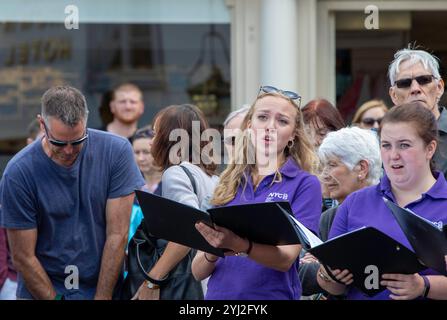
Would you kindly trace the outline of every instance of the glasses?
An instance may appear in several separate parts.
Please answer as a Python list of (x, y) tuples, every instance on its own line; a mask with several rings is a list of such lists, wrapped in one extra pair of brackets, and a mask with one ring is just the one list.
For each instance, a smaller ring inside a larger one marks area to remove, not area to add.
[(301, 100), (301, 96), (298, 94), (294, 92), (285, 90), (282, 90), (272, 86), (261, 86), (259, 92), (270, 93), (278, 93), (283, 95), (284, 96), (293, 100)]
[(433, 79), (437, 79), (432, 75), (422, 75), (412, 78), (408, 78), (397, 80), (396, 80), (394, 84), (398, 87), (396, 88), (409, 88), (411, 85), (413, 80), (416, 80), (419, 85), (426, 85), (432, 82)]
[(86, 132), (84, 136), (81, 138), (76, 140), (68, 141), (63, 141), (50, 138), (46, 124), (44, 122), (44, 127), (47, 138), (50, 143), (55, 146), (60, 147), (64, 147), (68, 145), (75, 146), (77, 146), (84, 142), (88, 137), (88, 133)]
[(365, 118), (361, 120), (363, 124), (369, 126), (373, 126), (377, 121), (377, 123), (379, 126), (383, 118), (373, 119), (375, 118)]
[(142, 138), (150, 138), (150, 139), (154, 138), (155, 134), (153, 130), (151, 129), (142, 128), (142, 129), (137, 130), (135, 134), (134, 135), (133, 140), (136, 140)]

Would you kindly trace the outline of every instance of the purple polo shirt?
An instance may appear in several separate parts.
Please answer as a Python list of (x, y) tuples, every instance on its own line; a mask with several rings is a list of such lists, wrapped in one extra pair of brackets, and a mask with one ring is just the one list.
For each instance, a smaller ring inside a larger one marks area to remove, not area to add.
[[(222, 258), (216, 264), (215, 269), (208, 282), (208, 289), (205, 299), (210, 300), (298, 300), (301, 296), (301, 285), (298, 277), (297, 266), (293, 265), (288, 272), (282, 272), (263, 266), (248, 258), (232, 256)], [(301, 169), (292, 158), (288, 158), (286, 162), (279, 170), (282, 175), (282, 181), (271, 184), (274, 177), (273, 174), (265, 177), (254, 192), (252, 179), (250, 175), (245, 190), (240, 186), (233, 200), (226, 205), (230, 206), (249, 203), (257, 203), (288, 200), (293, 210), (294, 216), (307, 227), (314, 231), (318, 230), (318, 224), (321, 211), (322, 196), (320, 184), (317, 178)]]
[[(411, 246), (396, 220), (382, 199), (384, 197), (396, 202), (394, 195), (392, 194), (390, 182), (385, 174), (378, 185), (365, 188), (351, 194), (346, 199), (339, 207), (330, 231), (329, 238), (333, 238), (364, 226), (371, 226), (381, 231), (412, 250)], [(409, 204), (405, 207), (442, 227), (443, 224), (447, 223), (447, 183), (443, 175), (436, 171), (435, 176), (437, 180), (427, 193), (422, 194), (422, 198)], [(389, 300), (390, 291), (386, 290), (370, 298), (354, 287), (350, 287), (347, 298), (354, 300), (364, 300), (368, 299), (379, 300)], [(427, 269), (419, 274), (437, 275), (439, 273), (431, 269)]]

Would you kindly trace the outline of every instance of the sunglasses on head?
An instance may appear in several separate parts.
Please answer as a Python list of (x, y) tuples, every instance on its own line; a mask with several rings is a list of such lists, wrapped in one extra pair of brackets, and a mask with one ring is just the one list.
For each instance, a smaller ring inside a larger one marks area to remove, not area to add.
[(416, 80), (419, 85), (425, 85), (430, 83), (434, 80), (432, 79), (437, 79), (432, 75), (423, 75), (412, 78), (408, 78), (397, 80), (396, 80), (394, 84), (398, 87), (396, 88), (409, 88), (411, 85), (413, 80)]
[(285, 90), (282, 90), (272, 86), (261, 86), (259, 92), (270, 93), (278, 93), (283, 95), (284, 96), (293, 100), (301, 100), (301, 96), (298, 94), (294, 92)]
[(133, 139), (136, 140), (142, 138), (150, 138), (150, 139), (154, 138), (155, 135), (153, 130), (151, 129), (138, 129), (134, 135)]
[(383, 118), (373, 119), (375, 118), (365, 118), (361, 120), (363, 124), (369, 126), (373, 126), (376, 121), (379, 126)]
[(53, 145), (59, 147), (64, 147), (68, 145), (75, 146), (77, 146), (83, 143), (88, 137), (88, 133), (86, 132), (84, 136), (81, 138), (76, 140), (68, 141), (63, 141), (50, 138), (46, 124), (44, 122), (44, 127), (47, 138), (48, 141)]

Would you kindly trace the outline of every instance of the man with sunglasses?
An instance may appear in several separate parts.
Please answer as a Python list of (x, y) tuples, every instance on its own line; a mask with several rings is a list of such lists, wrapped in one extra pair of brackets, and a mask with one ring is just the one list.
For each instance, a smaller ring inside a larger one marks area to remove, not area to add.
[(120, 285), (129, 219), (135, 190), (145, 184), (133, 157), (132, 149), (127, 139), (104, 132), (87, 128), (88, 109), (84, 96), (77, 89), (67, 86), (51, 87), (42, 97), (42, 114), (38, 117), (44, 136), (23, 149), (8, 163), (0, 184), (0, 225), (7, 229), (12, 256), (19, 275), (17, 294), (18, 299), (111, 299)]
[(437, 120), (439, 136), (438, 146), (434, 158), (438, 170), (441, 170), (447, 178), (447, 110), (438, 104), (444, 92), (444, 82), (439, 73), (439, 67), (438, 58), (431, 54), (423, 50), (405, 48), (396, 52), (388, 70), (391, 87), (390, 86), (389, 93), (394, 105), (399, 105), (416, 101), (420, 102), (432, 112)]

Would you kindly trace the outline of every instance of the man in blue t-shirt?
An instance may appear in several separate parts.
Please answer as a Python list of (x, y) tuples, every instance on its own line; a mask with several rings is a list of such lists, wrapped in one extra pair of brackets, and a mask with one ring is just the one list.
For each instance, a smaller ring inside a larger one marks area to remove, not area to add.
[(17, 298), (25, 299), (111, 299), (120, 283), (131, 209), (134, 197), (134, 191), (144, 185), (144, 181), (134, 160), (131, 146), (127, 140), (112, 134), (86, 128), (88, 111), (84, 95), (74, 88), (66, 86), (52, 87), (42, 96), (42, 114), (38, 118), (45, 135), (23, 149), (8, 163), (0, 184), (0, 226), (7, 229), (13, 259), (18, 272)]

